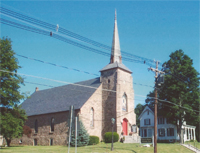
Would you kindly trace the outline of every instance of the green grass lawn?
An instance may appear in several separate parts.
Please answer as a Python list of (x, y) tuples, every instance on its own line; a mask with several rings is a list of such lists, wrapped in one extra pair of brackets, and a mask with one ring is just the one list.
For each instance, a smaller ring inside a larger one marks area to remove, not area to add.
[[(106, 144), (105, 143), (101, 143), (97, 145), (88, 146), (82, 147), (78, 147), (77, 150), (78, 153), (152, 153), (154, 152), (154, 148), (152, 147), (142, 147), (138, 144), (125, 144), (117, 142), (118, 143), (114, 143), (114, 151), (110, 151), (111, 147), (111, 145), (110, 143)], [(69, 151), (68, 150), (67, 146), (12, 146), (10, 147), (4, 147), (0, 149), (0, 152), (3, 153), (66, 153)], [(172, 144), (158, 143), (158, 147), (157, 152), (160, 153), (191, 153), (193, 152), (184, 147), (179, 145), (180, 144)], [(73, 147), (70, 148), (70, 153), (74, 153), (75, 152), (75, 148)]]

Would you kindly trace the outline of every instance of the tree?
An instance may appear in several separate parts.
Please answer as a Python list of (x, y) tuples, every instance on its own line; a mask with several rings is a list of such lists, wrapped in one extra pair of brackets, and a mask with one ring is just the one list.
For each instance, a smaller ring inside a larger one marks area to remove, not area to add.
[[(23, 128), (22, 128), (26, 119), (25, 111), (20, 109), (19, 105), (20, 101), (24, 98), (24, 95), (20, 93), (19, 88), (20, 90), (20, 84), (23, 84), (23, 78), (15, 74), (20, 67), (18, 64), (18, 59), (14, 57), (15, 53), (12, 49), (11, 40), (7, 38), (2, 38), (4, 39), (0, 39), (0, 67), (2, 71), (0, 71), (1, 86), (0, 91), (1, 99), (0, 103), (1, 107), (0, 119), (1, 118), (0, 124), (0, 128), (1, 134), (6, 139), (8, 147), (9, 146), (10, 146), (11, 139), (17, 137), (21, 136), (23, 132)], [(13, 72), (15, 73), (7, 73), (9, 72)]]
[[(178, 131), (179, 137), (180, 135), (180, 140), (182, 140), (181, 132), (181, 128), (183, 124), (184, 120), (185, 121), (189, 124), (195, 125), (198, 126), (199, 121), (200, 123), (200, 118), (198, 110), (200, 103), (199, 84), (199, 80), (200, 78), (198, 76), (199, 74), (192, 65), (193, 65), (191, 58), (184, 54), (185, 53), (181, 50), (176, 50), (176, 51), (170, 54), (170, 59), (166, 62), (163, 65), (163, 71), (165, 71), (165, 81), (158, 91), (158, 95), (159, 99), (166, 100), (164, 101), (158, 100), (159, 104), (158, 111), (159, 114), (164, 116), (168, 118), (172, 123), (177, 124)], [(198, 127), (196, 130), (197, 135), (199, 134)], [(169, 101), (173, 103), (172, 104), (167, 102), (165, 101)], [(151, 104), (154, 101), (150, 101)]]
[(25, 122), (27, 118), (24, 110), (19, 108), (18, 106), (11, 108), (7, 108), (3, 107), (1, 110), (0, 117), (1, 118), (0, 123), (0, 129), (1, 133), (5, 139), (7, 143), (7, 144), (9, 147), (12, 139), (13, 138), (18, 138), (22, 136), (23, 134), (23, 128), (24, 122)]
[[(76, 132), (78, 133), (77, 140), (77, 145), (78, 147), (83, 146), (84, 146), (88, 145), (89, 141), (89, 133), (88, 135), (87, 131), (84, 126), (82, 122), (83, 121), (79, 121), (80, 125), (80, 127), (78, 131)], [(70, 145), (73, 146), (75, 146), (75, 130), (72, 130), (71, 141)]]
[(138, 118), (142, 112), (145, 107), (146, 106), (139, 103), (138, 105), (137, 103), (137, 105), (134, 111), (135, 111), (136, 117), (136, 124), (139, 128), (140, 126), (140, 120)]

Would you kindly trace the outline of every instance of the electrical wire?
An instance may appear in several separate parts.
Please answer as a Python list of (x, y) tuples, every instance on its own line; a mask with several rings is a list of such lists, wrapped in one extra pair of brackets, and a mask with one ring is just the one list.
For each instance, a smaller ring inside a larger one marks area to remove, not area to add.
[[(12, 72), (3, 70), (0, 70), (2, 72), (14, 74), (19, 75), (32, 77), (46, 80), (57, 82), (67, 84), (75, 85), (89, 88), (98, 89), (98, 88), (90, 86), (86, 86), (84, 85), (78, 84), (67, 82), (56, 80), (51, 79), (47, 78), (40, 77), (36, 76), (30, 75), (19, 73)], [(185, 107), (175, 104), (174, 103), (169, 101), (163, 100), (157, 98), (157, 101), (158, 100), (164, 102), (165, 102), (178, 106), (178, 107), (186, 109), (191, 111), (200, 112), (200, 111), (195, 110), (191, 109), (189, 109)], [(114, 90), (102, 89), (102, 91), (108, 91), (116, 93), (116, 91)], [(156, 99), (155, 97), (144, 96), (140, 95), (135, 95), (137, 96), (144, 97), (153, 98), (151, 99)]]
[[(54, 30), (56, 29), (56, 26), (43, 21), (38, 20), (16, 12), (10, 10), (2, 7), (0, 7), (0, 9), (1, 13), (24, 21), (27, 22), (41, 26), (49, 29)], [(97, 42), (82, 36), (69, 31), (63, 28), (59, 28), (59, 32), (65, 34), (67, 34), (69, 36), (85, 42), (93, 45), (97, 47), (100, 47), (106, 49), (110, 51), (111, 49), (112, 48), (108, 46)], [(137, 56), (130, 53), (124, 52), (122, 50), (122, 54), (129, 57), (133, 57), (137, 59), (137, 61), (140, 61), (141, 63), (145, 61), (145, 62), (149, 62), (154, 63), (154, 61), (149, 59)], [(125, 60), (127, 60), (131, 61), (135, 61), (134, 59), (130, 60), (129, 58)], [(123, 58), (125, 59), (125, 57)]]
[(32, 60), (46, 64), (48, 64), (54, 66), (63, 68), (73, 70), (75, 71), (84, 73), (96, 76), (100, 76), (97, 74), (96, 74), (85, 71), (77, 69), (64, 66), (63, 66), (56, 64), (41, 60), (33, 58), (28, 57), (23, 55), (18, 54), (14, 54), (16, 55), (20, 57), (21, 57)]
[[(20, 57), (28, 59), (39, 62), (46, 64), (48, 64), (54, 66), (63, 68), (73, 70), (78, 72), (82, 72), (83, 73), (92, 75), (100, 77), (99, 76), (101, 75), (96, 74), (81, 70), (77, 69), (64, 66), (63, 66), (53, 63), (41, 60), (33, 58), (18, 54), (14, 54)], [(154, 88), (153, 86), (146, 85), (138, 83), (134, 83), (132, 84), (143, 86)], [(117, 79), (120, 81), (124, 81), (124, 80), (121, 80)], [(125, 81), (126, 82), (130, 83), (132, 82)]]

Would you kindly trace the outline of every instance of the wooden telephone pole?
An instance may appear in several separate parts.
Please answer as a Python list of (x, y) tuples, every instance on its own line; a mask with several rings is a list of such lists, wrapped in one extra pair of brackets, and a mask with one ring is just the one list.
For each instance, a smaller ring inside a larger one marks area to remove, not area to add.
[(156, 69), (150, 67), (149, 70), (154, 71), (155, 73), (155, 96), (154, 111), (154, 153), (157, 153), (157, 103), (158, 105), (157, 96), (157, 86), (158, 82), (157, 77), (158, 79), (158, 73), (164, 74), (164, 72), (158, 70), (158, 61), (156, 61)]

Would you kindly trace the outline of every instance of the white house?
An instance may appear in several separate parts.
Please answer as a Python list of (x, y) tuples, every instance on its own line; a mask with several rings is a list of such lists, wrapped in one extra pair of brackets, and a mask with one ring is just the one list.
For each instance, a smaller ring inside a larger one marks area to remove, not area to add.
[[(157, 125), (157, 139), (160, 140), (164, 140), (175, 141), (179, 140), (179, 137), (177, 133), (177, 126), (173, 124), (168, 123), (167, 119), (163, 117), (158, 116)], [(154, 136), (154, 111), (147, 106), (146, 106), (142, 112), (139, 117), (140, 121), (140, 136), (143, 137), (150, 137)], [(195, 140), (196, 140), (195, 133), (196, 126), (195, 128), (195, 126), (187, 125), (186, 126), (186, 122), (184, 122), (182, 128), (183, 130), (184, 128), (184, 141)]]

